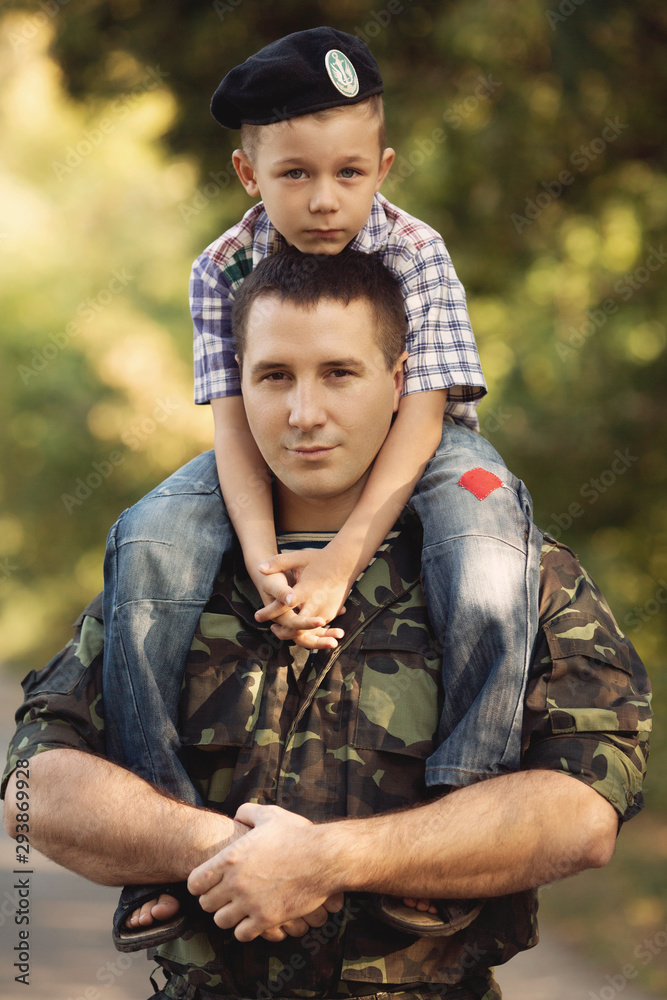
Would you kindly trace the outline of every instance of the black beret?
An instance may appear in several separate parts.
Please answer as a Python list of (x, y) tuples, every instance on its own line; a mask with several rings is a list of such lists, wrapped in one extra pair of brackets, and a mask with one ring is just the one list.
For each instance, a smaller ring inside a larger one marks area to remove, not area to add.
[(264, 125), (336, 106), (353, 105), (384, 90), (377, 63), (365, 43), (355, 36), (327, 27), (320, 27), (290, 34), (268, 45), (229, 72), (215, 91), (211, 103), (211, 114), (224, 127), (238, 129), (243, 124)]

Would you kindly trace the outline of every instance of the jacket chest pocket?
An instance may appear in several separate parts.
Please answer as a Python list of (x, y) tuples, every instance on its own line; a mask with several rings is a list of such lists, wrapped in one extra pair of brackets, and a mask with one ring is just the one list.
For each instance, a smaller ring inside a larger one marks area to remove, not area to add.
[(246, 747), (251, 745), (259, 714), (265, 678), (264, 664), (270, 650), (261, 646), (257, 635), (242, 631), (237, 620), (227, 616), (204, 613), (189, 655), (180, 704), (179, 730), (183, 746), (216, 747)]
[(429, 644), (429, 635), (418, 628), (407, 628), (397, 635), (370, 632), (364, 636), (359, 652), (360, 666), (357, 675), (359, 684), (358, 705), (352, 741), (354, 748), (396, 753), (424, 760), (433, 752), (443, 700), (440, 679), (440, 661)]

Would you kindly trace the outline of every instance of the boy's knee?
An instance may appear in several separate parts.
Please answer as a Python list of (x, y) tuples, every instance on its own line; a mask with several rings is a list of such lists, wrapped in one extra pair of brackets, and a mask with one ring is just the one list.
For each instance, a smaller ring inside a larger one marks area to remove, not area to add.
[(464, 426), (457, 424), (444, 424), (441, 443), (436, 454), (436, 458), (440, 455), (449, 462), (460, 468), (461, 473), (480, 464), (489, 464), (492, 471), (507, 469), (506, 465), (499, 453), (489, 441), (478, 433)]

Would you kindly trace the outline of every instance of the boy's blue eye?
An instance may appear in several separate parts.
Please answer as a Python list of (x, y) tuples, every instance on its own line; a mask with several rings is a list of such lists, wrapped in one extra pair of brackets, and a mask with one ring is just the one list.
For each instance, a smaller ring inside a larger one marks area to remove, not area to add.
[(295, 169), (288, 171), (286, 175), (288, 178), (296, 180), (301, 179), (306, 174), (303, 170), (299, 168), (295, 168)]
[(343, 168), (340, 173), (344, 179), (350, 179), (355, 176), (359, 173), (353, 168)]

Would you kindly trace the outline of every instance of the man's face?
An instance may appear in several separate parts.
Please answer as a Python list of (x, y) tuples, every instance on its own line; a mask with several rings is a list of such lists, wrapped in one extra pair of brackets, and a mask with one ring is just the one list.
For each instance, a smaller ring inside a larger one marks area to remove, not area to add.
[(250, 429), (262, 455), (277, 478), (283, 508), (306, 500), (314, 517), (319, 509), (325, 517), (320, 527), (334, 527), (332, 512), (353, 507), (362, 491), (373, 461), (386, 437), (401, 394), (404, 353), (390, 370), (376, 341), (376, 320), (369, 302), (360, 299), (347, 305), (326, 298), (310, 309), (281, 301), (276, 295), (259, 296), (251, 308), (247, 322), (245, 354), (242, 365), (242, 392)]
[(338, 254), (362, 229), (369, 217), (374, 194), (378, 190), (393, 160), (393, 150), (387, 149), (380, 155), (378, 143), (378, 122), (367, 109), (351, 106), (322, 121), (309, 114), (263, 127), (253, 164), (241, 150), (234, 153), (234, 163), (242, 183), (252, 197), (261, 196), (271, 222), (289, 243), (305, 253)]

